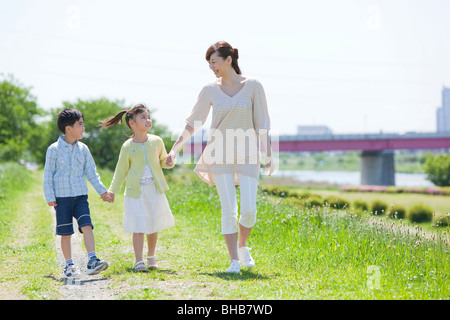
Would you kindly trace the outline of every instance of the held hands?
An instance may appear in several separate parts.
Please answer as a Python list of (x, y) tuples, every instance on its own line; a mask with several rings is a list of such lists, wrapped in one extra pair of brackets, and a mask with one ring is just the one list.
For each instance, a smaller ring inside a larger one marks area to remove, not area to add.
[(167, 166), (169, 166), (173, 165), (174, 162), (176, 157), (176, 153), (175, 152), (171, 150), (167, 156), (166, 157), (165, 162)]
[(112, 203), (114, 202), (115, 197), (114, 193), (108, 191), (104, 193), (100, 196), (102, 200), (107, 202)]
[[(106, 201), (112, 203), (114, 202), (115, 197), (114, 193), (107, 191), (100, 196), (103, 201)], [(53, 207), (57, 206), (57, 202), (56, 201), (52, 201), (47, 203), (49, 207), (50, 206)]]
[(267, 157), (266, 155), (266, 161), (265, 159), (266, 164), (265, 164), (267, 172), (268, 170), (268, 174), (270, 177), (272, 173), (273, 175), (274, 170), (274, 166), (272, 157)]

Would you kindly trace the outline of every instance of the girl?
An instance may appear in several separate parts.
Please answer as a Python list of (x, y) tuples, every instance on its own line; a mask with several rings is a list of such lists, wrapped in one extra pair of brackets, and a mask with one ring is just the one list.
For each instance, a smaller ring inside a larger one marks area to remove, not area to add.
[(124, 211), (123, 224), (125, 232), (133, 233), (133, 246), (136, 260), (134, 267), (134, 271), (147, 271), (143, 258), (144, 234), (147, 234), (148, 249), (147, 262), (149, 268), (157, 268), (155, 253), (157, 238), (157, 232), (174, 225), (174, 219), (164, 192), (169, 189), (161, 168), (172, 168), (174, 164), (166, 165), (165, 161), (167, 154), (163, 141), (160, 137), (147, 133), (153, 127), (147, 107), (141, 104), (137, 104), (132, 109), (122, 111), (110, 118), (106, 119), (101, 122), (102, 129), (108, 128), (122, 122), (122, 118), (125, 114), (125, 122), (134, 133), (131, 138), (122, 145), (119, 157), (109, 191), (114, 201), (114, 194), (120, 191), (121, 185), (125, 181), (126, 185), (124, 196)]
[[(209, 47), (206, 53), (206, 60), (217, 79), (205, 85), (200, 92), (197, 102), (186, 120), (187, 125), (172, 148), (166, 160), (167, 165), (172, 164), (178, 151), (194, 132), (205, 123), (212, 105), (213, 110), (210, 134), (208, 142), (196, 166), (195, 171), (202, 180), (210, 184), (215, 184), (217, 189), (221, 204), (222, 222), (222, 229), (230, 257), (231, 264), (226, 272), (233, 273), (239, 273), (241, 264), (245, 267), (252, 268), (255, 263), (249, 252), (246, 244), (256, 220), (256, 199), (260, 165), (259, 152), (259, 145), (262, 144), (266, 153), (266, 167), (271, 175), (274, 169), (271, 157), (272, 152), (268, 136), (270, 122), (264, 90), (260, 82), (256, 79), (243, 76), (238, 65), (238, 50), (226, 42), (221, 41)], [(241, 195), (239, 224), (237, 218), (238, 214), (237, 209), (235, 184), (239, 184)]]

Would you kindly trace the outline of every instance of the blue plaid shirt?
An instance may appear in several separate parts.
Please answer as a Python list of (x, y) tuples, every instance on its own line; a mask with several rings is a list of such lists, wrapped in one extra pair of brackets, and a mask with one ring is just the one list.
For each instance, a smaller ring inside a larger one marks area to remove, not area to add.
[(47, 202), (56, 201), (56, 197), (73, 197), (88, 194), (86, 179), (87, 178), (99, 195), (107, 191), (105, 187), (102, 183), (96, 170), (96, 166), (93, 158), (88, 148), (85, 144), (78, 141), (73, 145), (69, 144), (64, 141), (64, 136), (60, 136), (58, 141), (49, 146), (47, 150), (44, 172), (44, 178), (43, 185), (45, 197)]

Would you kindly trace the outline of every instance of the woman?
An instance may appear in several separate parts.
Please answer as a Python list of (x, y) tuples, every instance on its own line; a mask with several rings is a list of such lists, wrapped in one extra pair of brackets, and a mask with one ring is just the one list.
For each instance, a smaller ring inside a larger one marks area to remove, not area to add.
[[(207, 84), (202, 88), (197, 101), (186, 121), (186, 126), (169, 153), (166, 159), (166, 164), (171, 166), (181, 146), (205, 123), (212, 105), (213, 109), (211, 128), (207, 145), (194, 170), (201, 179), (210, 184), (216, 185), (221, 204), (222, 222), (222, 229), (230, 257), (231, 263), (227, 273), (240, 273), (240, 263), (245, 267), (251, 268), (255, 264), (246, 245), (247, 240), (256, 221), (256, 196), (260, 168), (259, 147), (261, 143), (266, 153), (266, 167), (269, 171), (269, 175), (273, 174), (272, 152), (269, 141), (268, 132), (270, 128), (270, 122), (264, 90), (259, 81), (242, 75), (238, 65), (239, 51), (226, 42), (222, 41), (209, 47), (206, 53), (206, 58), (217, 79)], [(237, 214), (236, 184), (240, 184), (241, 200), (241, 213), (238, 226)]]

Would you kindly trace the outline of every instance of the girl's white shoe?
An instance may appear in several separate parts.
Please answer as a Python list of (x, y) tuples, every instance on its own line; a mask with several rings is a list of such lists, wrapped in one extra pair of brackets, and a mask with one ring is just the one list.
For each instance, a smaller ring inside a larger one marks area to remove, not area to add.
[(240, 273), (240, 264), (239, 260), (232, 260), (231, 263), (230, 267), (225, 271), (228, 273), (233, 273), (237, 274)]
[[(158, 265), (156, 263), (156, 256), (147, 256), (146, 259), (147, 257), (148, 267), (148, 268), (153, 269), (157, 269), (158, 267)], [(148, 260), (149, 259), (154, 259), (155, 263), (150, 263)]]
[(242, 247), (238, 249), (238, 255), (241, 262), (243, 266), (247, 268), (251, 268), (255, 266), (255, 263), (249, 252), (249, 248), (245, 247)]

